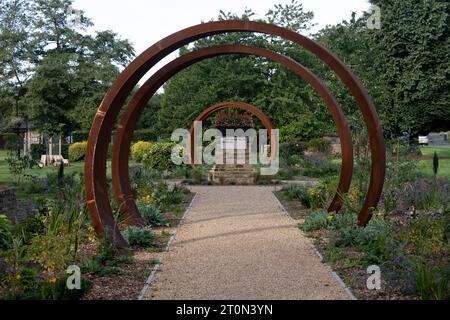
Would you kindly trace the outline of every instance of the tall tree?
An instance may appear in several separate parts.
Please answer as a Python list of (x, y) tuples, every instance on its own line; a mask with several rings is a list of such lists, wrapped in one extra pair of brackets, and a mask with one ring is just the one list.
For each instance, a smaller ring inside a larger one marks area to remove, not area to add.
[(87, 32), (93, 23), (80, 10), (73, 10), (73, 0), (35, 0), (35, 11), (33, 26), (37, 36), (36, 53), (37, 62), (33, 78), (28, 82), (26, 100), (29, 116), (35, 127), (50, 135), (65, 133), (75, 129), (89, 130), (94, 115), (105, 93), (122, 68), (127, 64), (134, 55), (134, 51), (131, 44), (126, 40), (121, 40), (118, 35), (110, 31), (97, 32), (92, 36)]
[[(242, 101), (256, 105), (264, 111), (271, 119), (276, 127), (280, 127), (295, 121), (303, 114), (313, 114), (322, 110), (326, 109), (311, 87), (304, 81), (298, 78), (294, 73), (275, 63), (259, 57), (236, 55), (230, 55), (209, 59), (194, 65), (171, 79), (165, 86), (165, 92), (159, 119), (159, 127), (164, 130), (170, 131), (175, 128), (188, 126), (198, 113), (211, 104), (223, 101), (235, 100)], [(212, 36), (195, 42), (191, 47), (182, 49), (179, 54), (184, 54), (189, 51), (213, 45), (235, 43), (262, 47), (287, 54), (312, 67), (316, 62), (306, 51), (291, 43), (272, 36), (250, 33), (234, 33), (230, 34)], [(298, 32), (307, 32), (312, 26), (313, 13), (304, 11), (302, 6), (297, 0), (285, 5), (276, 5), (273, 10), (268, 11), (264, 21), (277, 24)], [(250, 20), (254, 13), (248, 9), (241, 17), (231, 13), (221, 12), (218, 20), (224, 20), (235, 19)], [(327, 123), (330, 119), (326, 116), (321, 118)]]
[(33, 46), (35, 42), (35, 36), (32, 26), (32, 5), (29, 1), (23, 0), (0, 0), (0, 74), (1, 100), (0, 104), (4, 111), (1, 116), (6, 124), (10, 116), (19, 116), (23, 114), (20, 102), (25, 92), (25, 87), (27, 80), (31, 77), (34, 58)]
[(386, 85), (386, 94), (383, 102), (386, 106), (385, 111), (390, 110), (390, 120), (397, 123), (399, 128), (414, 135), (421, 133), (428, 133), (433, 130), (450, 130), (450, 2), (446, 0), (430, 0), (426, 1), (408, 0), (371, 0), (381, 8), (382, 18), (382, 28), (373, 32), (375, 50), (382, 52), (375, 66), (379, 72), (379, 76)]

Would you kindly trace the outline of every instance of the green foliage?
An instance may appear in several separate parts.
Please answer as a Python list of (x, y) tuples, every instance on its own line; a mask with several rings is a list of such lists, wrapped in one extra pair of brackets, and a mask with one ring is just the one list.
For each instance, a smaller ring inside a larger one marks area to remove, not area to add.
[(10, 222), (8, 218), (4, 215), (0, 215), (0, 250), (5, 250), (10, 248), (12, 243), (11, 223)]
[(70, 238), (60, 235), (46, 234), (48, 235), (38, 235), (32, 238), (27, 252), (29, 260), (41, 266), (45, 270), (49, 269), (53, 270), (57, 273), (62, 273), (71, 261), (70, 250), (70, 244), (71, 246)]
[(416, 161), (402, 160), (397, 160), (397, 158), (392, 158), (387, 164), (386, 176), (383, 194), (383, 202), (386, 212), (392, 212), (392, 211), (400, 208), (403, 202), (405, 202), (404, 195), (402, 191), (406, 188), (408, 183), (418, 179), (420, 176)]
[(411, 254), (423, 257), (437, 257), (448, 249), (448, 241), (446, 238), (446, 226), (448, 226), (449, 221), (449, 217), (437, 217), (424, 216), (411, 220), (406, 228), (402, 229), (398, 234), (398, 238), (404, 243), (406, 244), (407, 249)]
[(79, 142), (72, 144), (69, 148), (69, 159), (71, 162), (75, 162), (80, 161), (84, 159), (87, 151), (87, 141), (82, 141), (84, 142)]
[(143, 141), (139, 141), (135, 143), (134, 143), (131, 148), (131, 159), (137, 162), (142, 162), (145, 154), (146, 154), (151, 150), (152, 144), (153, 143)]
[(132, 226), (128, 228), (123, 233), (124, 237), (130, 246), (148, 247), (153, 245), (155, 240), (155, 235), (151, 228), (147, 227), (136, 227)]
[(294, 140), (289, 142), (281, 143), (280, 146), (280, 156), (282, 161), (287, 165), (294, 165), (298, 163), (301, 156), (302, 157), (308, 146), (306, 142), (298, 141)]
[(308, 196), (308, 188), (301, 186), (293, 185), (291, 185), (283, 189), (283, 194), (286, 199), (291, 201), (296, 200), (303, 202), (307, 200)]
[(450, 291), (449, 287), (450, 279), (450, 272), (445, 264), (430, 265), (420, 260), (413, 264), (414, 271), (413, 272), (413, 277), (417, 292), (423, 300), (447, 300), (450, 296)]
[(53, 300), (57, 301), (70, 300), (80, 300), (92, 287), (92, 283), (85, 279), (81, 278), (81, 289), (68, 290), (67, 285), (67, 275), (58, 278), (54, 278), (43, 277), (37, 274), (35, 270), (27, 268), (23, 268), (16, 273), (15, 279), (11, 280), (11, 284), (4, 297), (9, 300)]
[(358, 243), (357, 240), (362, 229), (357, 226), (357, 215), (352, 212), (344, 212), (346, 213), (336, 215), (330, 228), (332, 230), (330, 238), (330, 243), (337, 247), (345, 247), (354, 246)]
[(36, 164), (36, 162), (27, 154), (22, 156), (18, 156), (14, 154), (11, 152), (9, 152), (6, 161), (8, 164), (10, 173), (14, 176), (15, 182), (19, 184), (24, 175), (26, 170), (28, 169), (32, 169)]
[(319, 137), (324, 126), (316, 120), (313, 115), (306, 114), (308, 115), (302, 115), (300, 119), (296, 121), (283, 126), (280, 129), (280, 142), (301, 141), (308, 141)]
[(435, 0), (418, 2), (414, 0), (397, 1), (377, 0), (371, 0), (374, 4), (378, 5), (383, 13), (381, 30), (373, 30), (371, 38), (374, 46), (366, 44), (367, 48), (379, 53), (374, 66), (378, 72), (378, 76), (385, 84), (385, 90), (381, 90), (382, 100), (389, 118), (389, 125), (396, 123), (403, 130), (415, 134), (448, 129), (449, 124), (445, 119), (450, 119), (450, 111), (448, 107), (450, 79), (447, 75), (450, 62), (447, 58), (450, 39), (450, 5), (448, 1)]
[(85, 256), (82, 257), (83, 266), (82, 267), (83, 272), (87, 273), (91, 273), (101, 277), (116, 275), (121, 273), (118, 267), (122, 265), (130, 263), (130, 257), (126, 256), (120, 256), (118, 250), (115, 246), (111, 239), (111, 233), (108, 229), (104, 234), (93, 258), (91, 259)]
[(447, 211), (450, 207), (450, 200), (448, 196), (450, 193), (450, 183), (448, 178), (434, 178), (426, 178), (418, 179), (412, 182), (405, 184), (400, 195), (403, 202), (404, 207), (411, 207), (424, 210), (428, 210), (437, 209)]
[(197, 170), (197, 169), (192, 172), (192, 176), (196, 184), (201, 184), (205, 181), (205, 177), (202, 171), (203, 170)]
[(339, 171), (339, 166), (335, 163), (334, 163), (329, 159), (325, 157), (318, 155), (313, 155), (309, 156), (304, 156), (304, 159), (299, 165), (304, 168), (303, 173), (304, 176), (320, 178), (324, 177), (328, 177), (337, 175)]
[(47, 151), (46, 148), (45, 144), (32, 144), (31, 147), (31, 152), (30, 152), (32, 160), (40, 160), (41, 156), (46, 154)]
[(356, 241), (357, 245), (366, 255), (363, 260), (370, 264), (380, 264), (380, 265), (393, 256), (394, 240), (391, 226), (387, 222), (382, 219), (377, 217), (373, 217), (369, 224), (356, 235)]
[(299, 227), (302, 231), (309, 232), (317, 230), (325, 229), (329, 226), (332, 219), (333, 215), (323, 210), (315, 210), (310, 213), (305, 219), (304, 223), (300, 224)]
[(164, 214), (156, 205), (152, 204), (148, 204), (140, 207), (139, 210), (144, 220), (147, 225), (152, 227), (163, 226), (167, 225), (167, 220)]
[(327, 154), (331, 153), (331, 142), (328, 140), (321, 138), (317, 138), (309, 141), (308, 146), (309, 144), (309, 149), (314, 152), (316, 152), (327, 155)]
[(142, 161), (144, 166), (148, 169), (168, 170), (176, 166), (171, 160), (172, 150), (175, 144), (171, 143), (160, 142), (158, 143), (154, 143), (142, 157)]
[(42, 215), (38, 214), (39, 215), (33, 215), (28, 217), (23, 221), (15, 225), (14, 230), (15, 234), (19, 234), (22, 236), (25, 243), (28, 244), (31, 239), (37, 235), (43, 235), (45, 231), (44, 218)]

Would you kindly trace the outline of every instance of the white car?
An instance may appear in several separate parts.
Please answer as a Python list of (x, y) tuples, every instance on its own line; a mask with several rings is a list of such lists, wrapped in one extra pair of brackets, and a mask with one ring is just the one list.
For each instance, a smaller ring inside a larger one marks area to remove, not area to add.
[(428, 136), (419, 136), (419, 144), (423, 145), (427, 145), (429, 144), (429, 140)]

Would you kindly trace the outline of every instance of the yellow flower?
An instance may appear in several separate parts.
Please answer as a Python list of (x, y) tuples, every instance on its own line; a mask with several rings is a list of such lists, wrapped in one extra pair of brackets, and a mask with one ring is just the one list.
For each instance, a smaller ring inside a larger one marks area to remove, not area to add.
[(16, 280), (20, 281), (22, 278), (23, 277), (19, 274), (16, 275)]
[(331, 214), (327, 216), (327, 220), (328, 222), (332, 222), (334, 219), (334, 218), (333, 214)]
[(55, 282), (56, 284), (57, 279), (54, 277), (50, 279), (49, 282), (54, 284)]
[(47, 271), (49, 274), (53, 272), (53, 270), (51, 266), (50, 265), (47, 269)]

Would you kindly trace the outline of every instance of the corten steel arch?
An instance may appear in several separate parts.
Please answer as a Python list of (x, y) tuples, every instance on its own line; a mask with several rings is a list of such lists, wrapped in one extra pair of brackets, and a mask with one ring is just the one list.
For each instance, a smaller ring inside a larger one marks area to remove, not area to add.
[[(344, 115), (337, 101), (322, 81), (310, 71), (295, 61), (289, 58), (271, 51), (260, 48), (237, 45), (223, 45), (201, 49), (187, 54), (178, 58), (161, 69), (140, 88), (128, 105), (119, 125), (113, 147), (112, 172), (114, 193), (119, 206), (127, 217), (127, 221), (131, 224), (142, 225), (143, 221), (135, 202), (129, 178), (128, 165), (129, 151), (133, 133), (141, 114), (147, 103), (161, 85), (179, 71), (201, 60), (215, 56), (227, 54), (250, 54), (265, 57), (282, 64), (310, 83), (323, 99), (327, 106), (336, 124), (342, 143), (342, 162), (341, 175), (336, 194), (329, 207), (329, 211), (337, 211), (342, 208), (341, 194), (348, 192), (351, 182), (353, 167), (353, 149), (350, 132)], [(270, 121), (260, 110), (250, 106), (249, 110), (258, 115), (260, 119), (267, 118), (263, 122), (268, 128), (272, 128)], [(208, 115), (218, 106), (214, 106), (200, 114), (198, 120)], [(224, 108), (237, 103), (223, 103)]]
[(205, 23), (188, 28), (168, 36), (148, 49), (131, 63), (121, 74), (112, 86), (104, 98), (95, 117), (89, 138), (85, 166), (85, 179), (87, 203), (97, 234), (103, 234), (107, 227), (112, 233), (116, 245), (120, 247), (127, 245), (120, 233), (114, 220), (107, 193), (106, 172), (107, 152), (112, 131), (117, 117), (125, 101), (139, 80), (158, 62), (172, 52), (191, 42), (208, 36), (230, 32), (255, 32), (268, 34), (292, 41), (306, 49), (323, 61), (336, 73), (352, 94), (357, 102), (368, 130), (370, 141), (372, 164), (371, 177), (366, 198), (359, 216), (359, 225), (365, 225), (370, 220), (372, 213), (380, 198), (384, 182), (386, 158), (386, 153), (383, 134), (374, 105), (368, 94), (360, 82), (347, 66), (332, 53), (314, 41), (292, 31), (274, 25), (258, 22), (233, 20)]
[[(221, 110), (225, 109), (230, 108), (240, 109), (248, 112), (255, 116), (261, 121), (263, 125), (270, 135), (271, 147), (271, 155), (275, 156), (276, 152), (277, 144), (274, 138), (273, 131), (273, 126), (269, 118), (259, 109), (254, 106), (247, 103), (239, 102), (221, 102), (209, 107), (199, 114), (195, 120), (189, 131), (191, 137), (193, 137), (195, 128), (195, 122), (201, 122), (205, 120), (214, 113)], [(195, 156), (195, 142), (192, 138), (190, 148), (188, 151), (190, 153), (192, 164)]]

